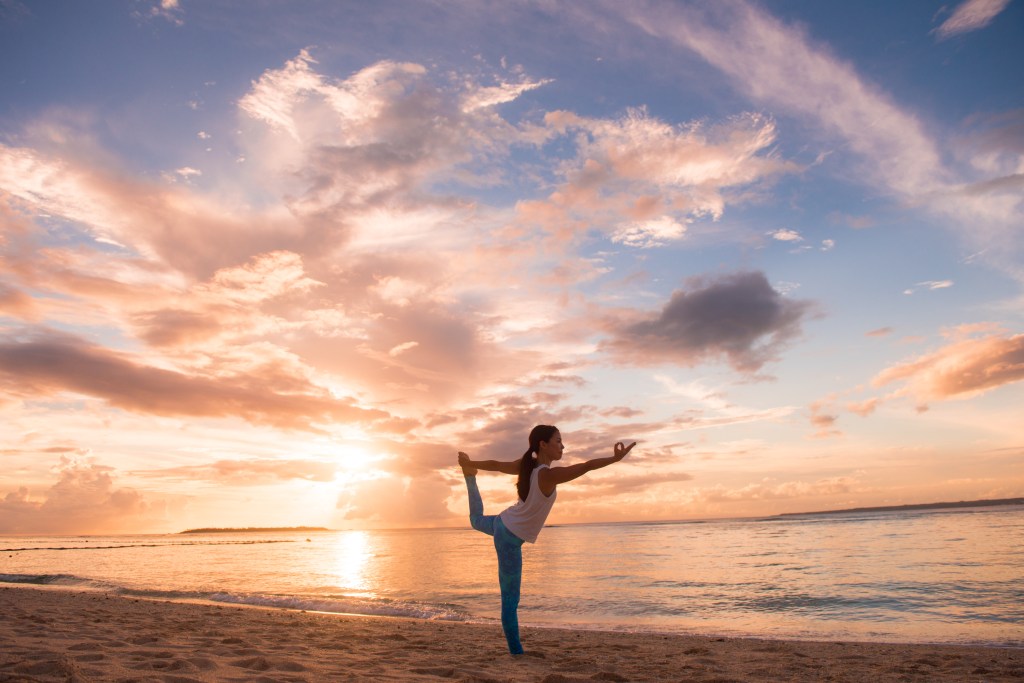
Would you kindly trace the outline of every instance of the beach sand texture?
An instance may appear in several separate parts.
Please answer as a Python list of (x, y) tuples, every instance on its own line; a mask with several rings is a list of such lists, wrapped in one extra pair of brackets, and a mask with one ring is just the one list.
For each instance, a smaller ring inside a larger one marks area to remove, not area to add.
[(258, 608), (150, 601), (89, 592), (6, 587), (0, 589), (0, 681), (161, 681), (510, 681), (567, 682), (600, 681), (995, 681), (1024, 681), (1024, 650), (957, 646), (785, 641), (524, 628), (523, 641), (530, 655), (514, 658), (507, 654), (499, 626), (308, 613)]

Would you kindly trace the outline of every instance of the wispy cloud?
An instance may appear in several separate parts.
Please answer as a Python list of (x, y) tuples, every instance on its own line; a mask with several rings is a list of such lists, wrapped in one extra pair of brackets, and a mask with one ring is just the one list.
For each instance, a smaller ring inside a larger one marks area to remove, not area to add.
[(859, 76), (854, 68), (808, 37), (803, 29), (788, 25), (746, 1), (683, 8), (630, 4), (623, 10), (627, 17), (650, 33), (694, 51), (723, 72), (748, 96), (780, 110), (812, 119), (831, 132), (840, 135), (855, 152), (872, 162), (862, 167), (875, 182), (915, 196), (943, 185), (940, 154), (916, 117), (902, 110), (888, 95)]
[[(1024, 283), (1024, 269), (1020, 269), (1021, 242), (1013, 237), (1024, 216), (1020, 194), (1000, 190), (999, 196), (971, 196), (970, 187), (1006, 176), (1005, 169), (956, 169), (944, 163), (943, 151), (914, 112), (900, 105), (895, 98), (861, 75), (853, 67), (798, 26), (785, 23), (754, 4), (742, 1), (694, 6), (631, 3), (619, 9), (626, 18), (649, 33), (694, 52), (724, 73), (740, 92), (780, 113), (786, 113), (813, 122), (822, 132), (835, 137), (842, 148), (854, 154), (856, 178), (886, 194), (924, 206), (942, 218), (944, 223), (978, 248), (1000, 245), (990, 262)], [(1006, 2), (969, 2), (959, 8), (973, 20), (992, 16), (1005, 6)], [(1013, 183), (1000, 180), (999, 189)]]
[(975, 396), (1024, 379), (1024, 335), (1011, 335), (992, 333), (981, 336), (971, 336), (971, 330), (955, 333), (959, 338), (941, 349), (906, 362), (895, 365), (879, 373), (872, 382), (876, 387), (895, 383), (903, 385), (903, 393), (909, 393), (922, 402)]
[(916, 283), (914, 287), (908, 288), (902, 292), (907, 295), (910, 295), (919, 289), (923, 288), (931, 291), (949, 288), (953, 286), (954, 282), (950, 280), (936, 280), (934, 281), (924, 281)]
[(967, 0), (958, 6), (942, 24), (934, 30), (937, 40), (944, 40), (957, 35), (981, 29), (988, 25), (1000, 13), (1009, 5), (1010, 0)]
[(149, 9), (148, 13), (144, 14), (140, 11), (134, 12), (135, 16), (150, 19), (163, 19), (177, 26), (184, 26), (184, 13), (181, 7), (179, 0), (156, 0)]
[(779, 158), (771, 151), (777, 132), (772, 118), (749, 112), (712, 125), (699, 121), (674, 126), (649, 115), (645, 109), (634, 109), (618, 120), (586, 118), (565, 110), (546, 114), (544, 136), (557, 139), (568, 135), (575, 148), (575, 155), (558, 166), (564, 182), (544, 201), (523, 202), (522, 209), (532, 215), (544, 215), (543, 206), (550, 222), (573, 223), (574, 216), (586, 226), (603, 228), (617, 242), (646, 248), (685, 237), (687, 224), (700, 217), (721, 218), (732, 190), (758, 183), (797, 169), (797, 165)]
[(834, 406), (835, 397), (831, 396), (815, 402), (809, 406), (810, 416), (810, 422), (815, 429), (814, 438), (827, 438), (837, 436), (841, 436), (842, 432), (837, 429), (836, 424), (839, 418)]

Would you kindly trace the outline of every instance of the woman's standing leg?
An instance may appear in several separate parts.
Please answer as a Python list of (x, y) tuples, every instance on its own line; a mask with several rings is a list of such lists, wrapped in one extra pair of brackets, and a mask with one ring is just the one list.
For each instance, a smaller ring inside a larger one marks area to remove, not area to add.
[(475, 475), (464, 472), (468, 494), (470, 523), (473, 528), (494, 537), (494, 545), (497, 553), (499, 569), (499, 583), (501, 594), (501, 620), (510, 653), (515, 655), (524, 653), (520, 642), (517, 612), (520, 596), (522, 565), (522, 555), (521, 548), (523, 541), (507, 530), (502, 523), (499, 516), (488, 516), (483, 514), (484, 510)]
[(520, 641), (517, 610), (519, 605), (522, 574), (522, 549), (523, 541), (507, 530), (499, 517), (494, 517), (494, 543), (498, 558), (499, 582), (501, 593), (501, 622), (510, 653), (514, 655), (522, 654), (524, 651)]

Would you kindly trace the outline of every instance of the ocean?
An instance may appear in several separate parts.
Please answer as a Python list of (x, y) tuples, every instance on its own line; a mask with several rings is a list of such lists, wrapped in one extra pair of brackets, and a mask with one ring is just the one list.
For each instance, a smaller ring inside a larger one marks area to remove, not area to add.
[[(1024, 648), (1024, 506), (831, 514), (736, 520), (548, 526), (535, 545), (524, 545), (524, 579), (519, 621), (529, 626), (797, 639), (979, 644)], [(469, 529), (229, 533), (110, 536), (0, 536), (0, 585), (41, 585), (107, 592), (143, 598), (257, 605), (284, 609), (498, 623), (499, 603), (496, 562), (490, 538)]]

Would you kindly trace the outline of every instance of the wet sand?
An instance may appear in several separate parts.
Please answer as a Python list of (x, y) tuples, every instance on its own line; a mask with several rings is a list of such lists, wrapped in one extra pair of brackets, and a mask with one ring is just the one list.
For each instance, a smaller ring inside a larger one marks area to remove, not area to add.
[(1024, 650), (967, 646), (787, 641), (524, 628), (522, 640), (529, 654), (514, 658), (507, 654), (499, 626), (308, 613), (258, 608), (153, 601), (89, 592), (0, 586), (0, 681), (153, 681), (167, 683), (193, 681), (533, 681), (551, 683), (599, 681), (861, 681), (876, 683), (891, 681), (1024, 681)]

